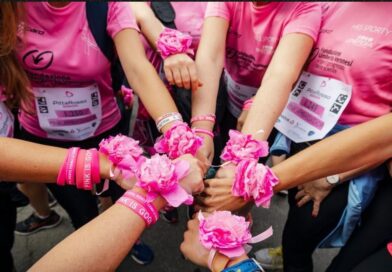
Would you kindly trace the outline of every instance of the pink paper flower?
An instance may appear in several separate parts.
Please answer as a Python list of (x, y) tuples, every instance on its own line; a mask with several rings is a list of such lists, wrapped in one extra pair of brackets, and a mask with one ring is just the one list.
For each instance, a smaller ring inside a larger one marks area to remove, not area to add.
[(229, 133), (230, 138), (225, 147), (220, 157), (223, 161), (230, 161), (237, 164), (242, 160), (247, 159), (254, 159), (258, 160), (261, 157), (268, 155), (268, 141), (260, 141), (253, 139), (251, 135), (246, 135), (242, 133), (235, 130), (230, 130)]
[(244, 245), (251, 241), (252, 237), (249, 230), (249, 222), (245, 221), (244, 217), (234, 215), (227, 211), (216, 211), (206, 218), (205, 219), (200, 211), (198, 217), (200, 222), (199, 227), (199, 234), (200, 240), (203, 246), (208, 249), (212, 249), (216, 250), (230, 258), (237, 257), (245, 253)]
[(154, 154), (150, 159), (145, 158), (139, 159), (137, 175), (138, 181), (136, 185), (146, 190), (147, 192), (147, 201), (151, 202), (159, 195), (166, 199), (166, 200), (170, 206), (177, 207), (183, 203), (189, 205), (193, 203), (193, 197), (189, 194), (180, 186), (179, 181), (188, 174), (190, 165), (186, 162), (181, 160), (173, 162), (165, 155)]
[(160, 33), (157, 43), (157, 47), (163, 59), (165, 59), (170, 56), (175, 54), (182, 53), (186, 53), (192, 55), (195, 53), (190, 49), (192, 42), (192, 36), (183, 33), (177, 30), (166, 28)]
[(158, 138), (154, 146), (155, 150), (160, 153), (164, 153), (168, 154), (169, 158), (174, 159), (178, 158), (182, 155), (187, 154), (195, 155), (197, 151), (202, 145), (203, 138), (197, 135), (187, 124), (183, 122), (179, 122), (172, 127), (162, 136)]
[(273, 188), (279, 181), (270, 168), (262, 164), (258, 164), (256, 160), (249, 159), (241, 161), (236, 168), (235, 179), (232, 188), (232, 195), (242, 197), (246, 200), (253, 200), (257, 207), (261, 206), (265, 208), (269, 208), (270, 202), (273, 195)]
[(99, 151), (108, 156), (109, 160), (118, 168), (121, 169), (124, 178), (130, 178), (135, 175), (138, 160), (139, 160), (143, 152), (142, 148), (138, 145), (138, 141), (126, 136), (120, 134), (113, 137), (112, 135), (108, 138), (101, 141), (99, 145)]
[(121, 86), (121, 92), (123, 96), (123, 100), (126, 106), (132, 106), (134, 98), (133, 90), (124, 86)]

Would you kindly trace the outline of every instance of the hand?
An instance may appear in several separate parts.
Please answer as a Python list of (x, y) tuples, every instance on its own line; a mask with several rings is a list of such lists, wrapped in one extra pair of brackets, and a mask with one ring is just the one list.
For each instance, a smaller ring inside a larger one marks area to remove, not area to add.
[(199, 238), (199, 222), (197, 218), (189, 220), (187, 226), (187, 230), (184, 234), (184, 241), (181, 243), (180, 248), (181, 251), (184, 256), (195, 264), (200, 266), (207, 267), (208, 265), (208, 261), (209, 251), (201, 245)]
[(201, 165), (200, 161), (188, 154), (182, 156), (175, 160), (183, 160), (188, 162), (190, 166), (189, 172), (187, 176), (180, 180), (180, 183), (183, 188), (189, 193), (196, 194), (202, 192), (204, 188), (203, 177), (202, 165)]
[(164, 64), (163, 68), (166, 76), (166, 78), (171, 85), (176, 85), (181, 88), (190, 89), (195, 92), (202, 85), (199, 81), (196, 66), (194, 60), (185, 53), (180, 54), (176, 54), (168, 57), (164, 60)]
[(240, 197), (236, 197), (232, 195), (232, 185), (234, 181), (235, 171), (235, 167), (232, 163), (224, 166), (219, 169), (214, 179), (205, 180), (206, 189), (204, 189), (203, 196), (197, 197), (197, 202), (200, 206), (195, 208), (201, 208), (203, 211), (210, 212), (217, 210), (226, 210), (230, 211), (239, 212), (246, 207), (248, 203)]
[(211, 165), (211, 164), (214, 157), (214, 143), (212, 138), (206, 135), (197, 134), (199, 135), (197, 136), (203, 137), (203, 144), (198, 151), (196, 155), (197, 158), (204, 164), (205, 164), (206, 170), (205, 168), (206, 172)]
[(247, 116), (249, 112), (249, 110), (242, 110), (242, 111), (237, 121), (237, 130), (240, 131), (241, 131), (244, 124), (246, 120)]
[(300, 207), (302, 206), (311, 200), (313, 200), (313, 205), (312, 216), (317, 217), (320, 207), (321, 202), (326, 198), (331, 191), (333, 187), (327, 182), (325, 178), (323, 178), (310, 182), (306, 183), (297, 187), (299, 190), (295, 197), (297, 201), (297, 205)]
[(113, 182), (114, 180), (121, 188), (125, 190), (129, 190), (133, 188), (137, 181), (136, 177), (134, 176), (130, 178), (124, 178), (120, 172), (118, 175), (113, 178)]

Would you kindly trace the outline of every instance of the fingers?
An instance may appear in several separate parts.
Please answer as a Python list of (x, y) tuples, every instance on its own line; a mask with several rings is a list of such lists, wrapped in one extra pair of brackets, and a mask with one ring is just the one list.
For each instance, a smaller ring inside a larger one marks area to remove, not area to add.
[(320, 209), (320, 204), (322, 203), (318, 200), (314, 200), (313, 202), (313, 206), (312, 215), (313, 217), (317, 217)]
[(313, 199), (308, 195), (305, 195), (304, 197), (297, 202), (297, 206), (300, 207), (301, 207)]
[(306, 192), (304, 190), (300, 190), (300, 192), (299, 190), (295, 196), (295, 198), (297, 201), (302, 198), (306, 195)]
[(191, 82), (191, 89), (192, 91), (196, 91), (201, 85), (202, 84), (199, 84), (198, 76), (197, 75), (196, 66), (194, 64), (187, 67), (188, 69), (189, 74)]
[(179, 69), (175, 68), (173, 68), (172, 71), (174, 79), (174, 81), (175, 85), (182, 88), (183, 87), (181, 74)]
[(191, 81), (189, 72), (188, 68), (185, 65), (181, 65), (180, 67), (180, 71), (181, 75), (182, 83), (183, 88), (187, 89), (187, 90), (191, 89)]
[(175, 84), (174, 79), (173, 72), (172, 74), (172, 69), (168, 67), (165, 64), (164, 66), (164, 70), (166, 78), (170, 85), (174, 85)]

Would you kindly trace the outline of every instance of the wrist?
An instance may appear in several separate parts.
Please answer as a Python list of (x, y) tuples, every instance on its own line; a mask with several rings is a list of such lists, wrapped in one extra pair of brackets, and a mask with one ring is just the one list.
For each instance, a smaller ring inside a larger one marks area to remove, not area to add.
[(250, 258), (245, 254), (239, 257), (234, 258), (228, 261), (228, 262), (225, 268), (228, 268), (241, 262)]
[(100, 177), (103, 179), (109, 179), (110, 177), (110, 172), (111, 164), (110, 160), (104, 155), (105, 154), (99, 153), (99, 157), (100, 173)]
[[(162, 197), (161, 196), (157, 196), (153, 201), (152, 203), (153, 205), (156, 209), (158, 211), (165, 207), (167, 204), (166, 200)], [(144, 198), (147, 194), (147, 192), (143, 189), (139, 187), (135, 187), (131, 190), (143, 196)]]
[(214, 125), (214, 123), (208, 121), (202, 120), (198, 121), (196, 121), (192, 122), (192, 128), (197, 128), (211, 130), (212, 132)]

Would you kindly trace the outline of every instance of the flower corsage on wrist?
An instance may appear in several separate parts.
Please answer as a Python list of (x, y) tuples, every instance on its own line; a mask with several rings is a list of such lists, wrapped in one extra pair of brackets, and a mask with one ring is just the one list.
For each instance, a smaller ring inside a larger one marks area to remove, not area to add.
[(114, 137), (112, 135), (108, 138), (101, 141), (99, 145), (99, 151), (107, 156), (110, 161), (112, 165), (110, 168), (110, 176), (113, 180), (121, 173), (122, 176), (127, 179), (134, 177), (136, 173), (137, 169), (137, 163), (142, 156), (143, 151), (141, 147), (139, 146), (139, 142), (129, 137), (120, 134)]
[(224, 148), (220, 157), (223, 160), (227, 162), (229, 161), (235, 164), (237, 164), (241, 161), (245, 159), (253, 159), (258, 160), (260, 157), (264, 157), (268, 155), (268, 141), (260, 141), (252, 138), (252, 135), (247, 135), (235, 130), (229, 130), (229, 139)]
[(253, 201), (257, 207), (261, 206), (265, 208), (269, 208), (270, 202), (273, 195), (273, 187), (280, 182), (273, 172), (269, 167), (259, 163), (253, 159), (247, 159), (242, 161), (236, 166), (234, 182), (232, 188), (232, 194), (235, 196), (241, 197), (248, 202), (249, 200)]
[(270, 237), (273, 233), (272, 226), (262, 233), (254, 237), (253, 238), (250, 232), (250, 223), (246, 221), (244, 217), (234, 215), (227, 211), (215, 211), (209, 216), (205, 218), (200, 211), (198, 215), (199, 222), (199, 238), (201, 243), (206, 249), (210, 250), (208, 261), (209, 268), (211, 269), (216, 252), (218, 252), (226, 256), (230, 259), (242, 256), (244, 254), (252, 248), (247, 244), (252, 244), (260, 242)]
[(177, 207), (184, 203), (184, 204), (189, 205), (193, 203), (193, 196), (186, 191), (180, 184), (181, 179), (188, 175), (191, 166), (185, 161), (180, 160), (176, 161), (172, 161), (165, 155), (154, 154), (151, 158), (141, 158), (138, 163), (137, 180), (138, 178), (136, 185), (146, 191), (146, 201), (151, 202), (159, 195), (165, 199), (170, 206)]
[(195, 52), (191, 49), (192, 41), (192, 36), (183, 33), (177, 30), (168, 28), (163, 28), (165, 29), (161, 32), (157, 41), (157, 49), (163, 59), (165, 59), (172, 55), (183, 53), (193, 56)]
[(190, 128), (186, 123), (182, 122), (177, 122), (167, 131), (162, 136), (158, 138), (154, 146), (155, 150), (159, 153), (164, 153), (168, 155), (170, 159), (175, 159), (183, 155), (188, 154), (195, 155), (198, 149), (202, 146), (203, 138), (197, 135), (195, 131)]

